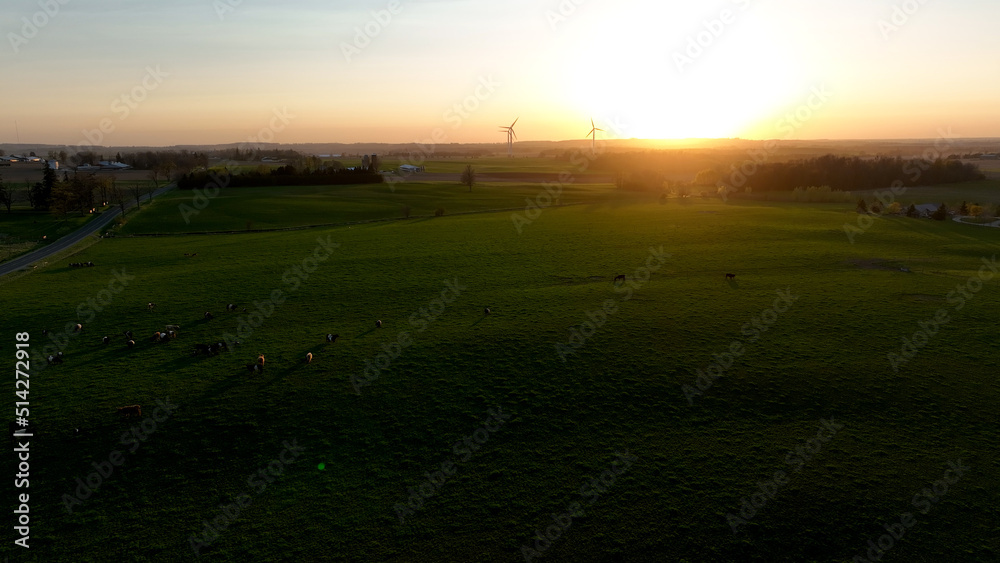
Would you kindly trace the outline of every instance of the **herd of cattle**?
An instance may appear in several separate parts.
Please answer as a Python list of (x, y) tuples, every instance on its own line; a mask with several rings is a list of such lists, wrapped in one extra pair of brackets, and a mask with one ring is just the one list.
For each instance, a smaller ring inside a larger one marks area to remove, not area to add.
[[(230, 345), (221, 341), (207, 344), (203, 343), (194, 344), (192, 355), (197, 356), (202, 355), (215, 356), (230, 349)], [(148, 339), (153, 343), (162, 343), (176, 340), (181, 327), (175, 324), (167, 324), (162, 331), (155, 331)], [(141, 405), (129, 405), (117, 408), (117, 411), (122, 418), (141, 417)], [(245, 368), (252, 374), (264, 373), (265, 359), (264, 354), (259, 354), (255, 362), (245, 364)], [(136, 346), (134, 331), (127, 330), (122, 333), (127, 348), (131, 349)], [(64, 363), (63, 352), (47, 356), (47, 361), (51, 365)], [(328, 333), (325, 337), (327, 344), (333, 344), (339, 338), (339, 334)], [(102, 345), (106, 346), (111, 344), (112, 336), (106, 335), (101, 338)], [(236, 312), (239, 306), (230, 302), (225, 309), (230, 312)], [(308, 352), (305, 358), (305, 363), (311, 364), (314, 357), (313, 352)], [(78, 323), (74, 325), (73, 332), (78, 333), (83, 332), (83, 325)], [(146, 309), (151, 312), (157, 308), (155, 303), (149, 302)], [(215, 319), (211, 312), (206, 312), (203, 317), (207, 320)], [(381, 328), (382, 320), (375, 320), (376, 328)], [(240, 341), (233, 341), (232, 345), (239, 345)], [(11, 427), (11, 435), (15, 431), (13, 423)], [(47, 335), (49, 330), (42, 330), (43, 335)], [(241, 310), (246, 313), (246, 306)]]

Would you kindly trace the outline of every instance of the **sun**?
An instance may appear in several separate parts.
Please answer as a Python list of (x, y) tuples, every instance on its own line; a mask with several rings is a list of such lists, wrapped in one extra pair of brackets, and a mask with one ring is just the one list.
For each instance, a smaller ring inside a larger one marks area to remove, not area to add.
[[(800, 69), (794, 53), (770, 38), (779, 35), (767, 33), (766, 22), (754, 27), (733, 28), (681, 69), (672, 55), (676, 52), (684, 53), (685, 35), (670, 41), (654, 31), (631, 28), (615, 40), (592, 41), (585, 37), (578, 37), (562, 75), (563, 94), (569, 101), (569, 108), (586, 118), (592, 115), (601, 122), (620, 122), (623, 126), (616, 136), (654, 139), (723, 138), (739, 136), (780, 110), (801, 91)], [(700, 29), (693, 26), (692, 35)]]

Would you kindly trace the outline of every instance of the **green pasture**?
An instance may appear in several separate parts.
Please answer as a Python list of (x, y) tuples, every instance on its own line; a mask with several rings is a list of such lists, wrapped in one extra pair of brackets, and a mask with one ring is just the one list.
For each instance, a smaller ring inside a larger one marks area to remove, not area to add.
[[(881, 217), (850, 243), (843, 225), (857, 223), (853, 205), (658, 201), (608, 200), (544, 211), (518, 232), (508, 211), (273, 233), (104, 239), (73, 258), (98, 264), (83, 271), (56, 264), (4, 284), (4, 342), (28, 330), (33, 351), (65, 338), (65, 364), (48, 367), (32, 362), (31, 417), (41, 425), (31, 450), (31, 551), (1, 548), (19, 561), (196, 561), (188, 540), (245, 493), (252, 499), (200, 555), (203, 561), (515, 561), (575, 501), (583, 508), (534, 561), (850, 561), (908, 511), (917, 522), (883, 559), (897, 561), (996, 561), (1000, 554), (996, 501), (1000, 498), (997, 414), (1000, 276), (984, 283), (959, 307), (954, 294), (1000, 249), (1000, 230), (925, 220)], [(192, 230), (221, 230), (253, 219), (255, 227), (376, 218), (407, 204), (416, 209), (514, 207), (538, 186), (490, 186), (480, 189), (416, 184), (357, 188), (225, 191), (192, 222)], [(178, 406), (132, 454), (120, 439), (140, 420), (119, 420), (115, 407), (141, 403), (145, 421), (165, 397)], [(190, 195), (176, 190), (127, 223), (126, 232), (182, 231), (176, 206)], [(124, 452), (125, 463), (69, 515), (62, 500), (116, 450)], [(779, 470), (789, 479), (735, 535), (726, 519)], [(887, 358), (943, 307), (950, 317), (897, 373)], [(690, 404), (683, 390), (737, 341), (745, 352)], [(970, 468), (924, 515), (911, 502), (958, 460)], [(832, 418), (844, 427), (795, 472), (786, 457)], [(304, 452), (259, 493), (247, 478), (278, 459), (285, 441), (295, 440)], [(611, 299), (614, 311), (564, 363), (556, 349)], [(456, 471), (401, 522), (396, 509), (448, 461)], [(195, 344), (219, 341), (250, 320), (260, 321), (233, 351), (213, 357), (191, 355)], [(480, 429), (496, 408), (512, 416), (467, 457), (454, 446)], [(637, 459), (597, 496), (580, 494), (624, 452)], [(357, 394), (351, 383), (386, 350), (399, 355)], [(755, 319), (767, 319), (780, 290), (796, 296), (753, 341)], [(177, 341), (153, 344), (148, 336), (170, 324), (181, 325)], [(103, 292), (122, 270), (135, 278), (118, 294)], [(255, 376), (243, 368), (262, 353), (267, 370)], [(462, 287), (448, 304), (434, 302), (451, 283)], [(660, 248), (671, 257), (643, 280)], [(64, 325), (82, 321), (83, 333), (62, 336)], [(319, 241), (339, 245), (325, 261), (309, 261), (325, 255)], [(135, 330), (137, 346), (126, 348), (122, 331)], [(271, 311), (265, 303), (278, 289), (284, 301)], [(612, 284), (616, 274), (626, 274), (633, 287)], [(4, 472), (15, 474), (13, 456), (4, 456)], [(15, 498), (8, 479), (3, 498)]]
[[(122, 234), (196, 232), (266, 229), (403, 218), (407, 207), (411, 217), (433, 216), (440, 207), (448, 214), (526, 207), (526, 199), (534, 200), (546, 192), (544, 185), (524, 183), (492, 183), (476, 184), (471, 191), (459, 183), (436, 183), (405, 182), (395, 184), (301, 187), (230, 188), (221, 190), (216, 197), (200, 202), (196, 200), (197, 193), (192, 190), (174, 190), (156, 200), (122, 227)], [(566, 184), (560, 196), (561, 204), (604, 201), (631, 197), (622, 195), (611, 186), (590, 185), (582, 186)], [(551, 201), (542, 195), (542, 204)]]

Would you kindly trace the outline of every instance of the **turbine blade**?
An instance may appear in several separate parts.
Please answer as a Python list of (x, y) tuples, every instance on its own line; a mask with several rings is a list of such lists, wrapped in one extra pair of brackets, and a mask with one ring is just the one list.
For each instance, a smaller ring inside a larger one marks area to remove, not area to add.
[(516, 124), (519, 119), (519, 117), (512, 123), (511, 127), (512, 129), (515, 124), (516, 126)]

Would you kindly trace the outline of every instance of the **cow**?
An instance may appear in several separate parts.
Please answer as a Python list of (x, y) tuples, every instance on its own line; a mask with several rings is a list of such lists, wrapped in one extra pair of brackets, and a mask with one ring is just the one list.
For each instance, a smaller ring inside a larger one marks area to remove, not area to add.
[(375, 322), (376, 328), (381, 328), (382, 326), (382, 321), (380, 320), (376, 320)]
[(195, 350), (193, 355), (197, 355), (201, 353), (205, 353), (207, 355), (211, 353), (211, 345), (205, 344), (195, 344)]
[(329, 343), (333, 343), (339, 338), (339, 334), (335, 334), (337, 335), (331, 333), (326, 335), (326, 341)]
[(81, 332), (83, 327), (83, 325), (79, 323), (75, 324), (73, 332), (76, 333)]
[(488, 307), (487, 306), (484, 310), (484, 315), (488, 315), (491, 313), (491, 309)]
[(206, 320), (210, 320), (214, 318), (214, 315), (210, 312), (205, 312), (204, 317)]
[(626, 280), (626, 275), (622, 274), (623, 275), (619, 275), (615, 276), (614, 280), (613, 280), (616, 284), (620, 279), (620, 281), (625, 282)]
[(306, 362), (307, 364), (311, 364), (313, 358), (313, 354), (310, 352), (306, 354)]
[(724, 275), (728, 281), (730, 279), (735, 280), (736, 275), (731, 273), (728, 273)]
[(165, 330), (169, 332), (170, 331), (179, 331), (180, 329), (179, 325), (165, 325)]
[(153, 311), (156, 306), (156, 304), (152, 302), (149, 302), (147, 305), (147, 310), (149, 311)]
[(131, 418), (132, 416), (136, 416), (141, 417), (141, 405), (130, 405), (128, 406), (118, 407), (117, 412), (124, 418)]
[(108, 336), (104, 336), (102, 340), (102, 342), (104, 345), (108, 345), (110, 342), (110, 337)]
[(227, 309), (228, 311), (233, 312), (237, 309), (237, 305), (231, 303), (227, 305)]
[(127, 341), (127, 347), (130, 349), (134, 348), (135, 344), (136, 344), (134, 340), (131, 339)]

